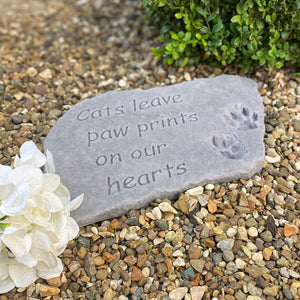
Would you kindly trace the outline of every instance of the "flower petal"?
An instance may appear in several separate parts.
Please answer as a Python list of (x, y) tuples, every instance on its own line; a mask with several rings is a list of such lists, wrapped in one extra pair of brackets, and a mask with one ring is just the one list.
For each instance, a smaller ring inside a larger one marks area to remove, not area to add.
[(82, 204), (84, 196), (84, 194), (81, 194), (81, 195), (77, 197), (73, 200), (67, 205), (67, 209), (70, 211), (72, 211), (76, 209)]
[(26, 254), (30, 251), (32, 241), (31, 239), (31, 235), (26, 233), (24, 229), (18, 229), (13, 227), (9, 227), (7, 228), (6, 228), (1, 238), (3, 242), (16, 257), (24, 256)]
[(43, 227), (49, 227), (50, 225), (49, 220), (50, 222), (51, 214), (51, 213), (45, 210), (38, 207), (37, 208), (33, 208), (29, 214), (28, 212), (25, 216), (26, 219), (32, 223), (39, 225)]
[(61, 236), (61, 235), (63, 232), (63, 230), (67, 224), (67, 222), (68, 216), (61, 212), (56, 212), (58, 213), (53, 213), (52, 212), (50, 221), (51, 225), (51, 230), (55, 232), (57, 236)]
[(20, 257), (16, 257), (17, 261), (22, 264), (26, 266), (31, 268), (35, 266), (36, 266), (37, 262), (30, 253), (29, 253), (25, 255)]
[(46, 162), (46, 158), (44, 154), (38, 150), (37, 146), (31, 141), (27, 141), (21, 146), (20, 151), (21, 160), (23, 164), (26, 164), (31, 165), (38, 168), (43, 166)]
[(25, 165), (17, 168), (11, 171), (10, 175), (10, 179), (13, 184), (18, 185), (22, 183), (25, 183), (29, 185), (30, 191), (31, 194), (35, 194), (39, 192), (41, 188), (42, 184), (42, 180), (43, 176), (42, 171), (38, 168), (29, 165)]
[(15, 285), (11, 278), (9, 277), (5, 278), (7, 279), (1, 280), (0, 281), (0, 295), (8, 292), (14, 288), (15, 286)]
[(35, 230), (37, 231), (33, 232), (33, 237), (32, 244), (30, 252), (34, 258), (35, 260), (39, 261), (46, 260), (48, 255), (49, 255), (49, 251), (51, 246), (51, 239), (49, 235), (44, 231), (39, 230)]
[(50, 212), (57, 212), (62, 210), (63, 208), (63, 204), (60, 198), (53, 193), (44, 193), (43, 195), (43, 199), (45, 202), (45, 208)]
[(20, 229), (24, 228), (29, 225), (32, 224), (23, 216), (25, 215), (16, 215), (18, 216), (13, 216), (13, 218), (5, 220), (7, 221), (12, 225), (10, 226), (16, 227)]
[(30, 268), (24, 265), (20, 264), (13, 264), (9, 265), (9, 273), (11, 277), (11, 278), (17, 287), (26, 287), (32, 283), (38, 278), (37, 273), (35, 268)]
[(15, 216), (21, 213), (22, 209), (25, 207), (26, 203), (28, 197), (30, 192), (29, 187), (27, 184), (23, 183), (19, 185), (18, 185), (16, 189), (4, 200), (2, 201), (1, 212), (6, 215), (11, 216)]
[(14, 167), (16, 168), (21, 166), (22, 165), (23, 165), (22, 161), (18, 155), (16, 155), (14, 161)]
[(3, 184), (8, 183), (8, 178), (10, 171), (11, 173), (11, 168), (8, 166), (0, 165), (0, 184)]
[[(50, 266), (44, 262), (39, 262), (36, 267), (39, 276), (44, 279), (48, 279), (60, 276), (63, 270), (63, 266), (61, 260), (57, 257), (50, 253), (49, 252), (49, 260), (46, 261), (52, 261), (52, 267), (48, 267)], [(52, 256), (52, 260), (50, 257), (50, 256)]]
[(62, 200), (64, 206), (68, 205), (71, 199), (70, 193), (68, 189), (62, 184), (60, 184), (57, 189), (56, 189), (54, 193)]
[(60, 178), (58, 175), (54, 174), (43, 174), (43, 178), (42, 191), (47, 193), (51, 193), (55, 191), (58, 187), (60, 183)]
[(17, 191), (17, 189), (15, 185), (11, 184), (3, 184), (5, 185), (0, 185), (0, 201), (3, 200), (4, 200), (11, 194)]
[(9, 276), (8, 269), (8, 265), (9, 264), (0, 262), (0, 281), (5, 279)]
[(73, 218), (69, 217), (68, 220), (67, 228), (66, 229), (68, 233), (68, 239), (69, 241), (75, 238), (77, 235), (79, 231), (79, 227), (75, 220)]
[(55, 167), (52, 153), (48, 150), (46, 152), (46, 158), (45, 171), (50, 174), (54, 174), (55, 172)]

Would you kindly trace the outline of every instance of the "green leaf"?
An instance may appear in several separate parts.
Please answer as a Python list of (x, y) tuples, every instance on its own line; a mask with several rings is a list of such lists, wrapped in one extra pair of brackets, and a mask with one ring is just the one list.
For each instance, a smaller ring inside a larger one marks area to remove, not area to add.
[(195, 47), (198, 43), (199, 42), (195, 39), (191, 40), (188, 42), (193, 46), (191, 47)]
[(248, 0), (246, 1), (248, 6), (251, 8), (253, 8), (253, 1), (252, 0)]
[(269, 15), (267, 15), (265, 19), (266, 19), (266, 22), (271, 23), (271, 16)]
[(201, 15), (205, 17), (207, 16), (207, 10), (206, 12), (203, 8), (199, 7), (196, 7), (196, 11)]
[(277, 66), (275, 67), (279, 69), (283, 67), (284, 63), (280, 61), (279, 61), (277, 62), (276, 62), (275, 66)]
[(152, 52), (155, 57), (155, 58), (159, 58), (160, 57), (162, 53), (161, 54), (161, 49), (153, 48), (151, 48)]
[(210, 16), (209, 14), (208, 21), (208, 22), (212, 21), (217, 15), (218, 14), (216, 9)]
[(186, 66), (188, 64), (189, 60), (188, 56), (187, 58), (186, 56), (183, 61), (182, 66)]
[(260, 50), (256, 52), (256, 55), (260, 58), (262, 58), (264, 56), (264, 52), (261, 50)]
[(181, 19), (182, 18), (182, 14), (180, 13), (176, 13), (175, 16), (177, 19)]
[(195, 3), (192, 3), (190, 6), (191, 11), (193, 12), (195, 9)]
[(178, 34), (178, 36), (181, 40), (185, 35), (185, 33), (183, 31), (179, 31)]
[(289, 50), (289, 43), (287, 42), (285, 42), (283, 46), (284, 50), (287, 51)]
[(209, 31), (208, 27), (204, 26), (200, 28), (200, 31), (207, 34), (210, 33), (210, 29)]
[(177, 40), (178, 40), (178, 35), (174, 32), (170, 31), (172, 32), (170, 32), (172, 39)]
[(266, 63), (266, 59), (264, 58), (260, 58), (259, 60), (259, 64), (262, 65), (264, 65)]
[(236, 23), (242, 24), (241, 23), (241, 16), (240, 15), (236, 15), (231, 18), (231, 22)]
[(281, 33), (281, 37), (283, 40), (287, 40), (290, 34), (290, 32), (286, 31), (282, 31)]
[(166, 2), (165, 0), (159, 0), (159, 5), (160, 7), (165, 6)]
[(196, 33), (196, 37), (199, 41), (200, 40), (202, 39), (202, 35), (200, 33)]
[(239, 46), (240, 42), (240, 38), (238, 37), (234, 39), (233, 43), (235, 47)]
[(189, 41), (191, 38), (191, 32), (187, 32), (185, 35), (184, 39), (185, 41)]
[(217, 23), (219, 24), (216, 24), (213, 26), (212, 33), (216, 33), (220, 31), (223, 27), (223, 24), (221, 23)]
[(11, 225), (8, 223), (0, 223), (0, 230), (3, 231), (8, 227)]
[(167, 64), (170, 65), (174, 62), (173, 58), (171, 57), (169, 57), (167, 61)]
[(175, 61), (176, 60), (179, 58), (179, 54), (175, 51), (174, 52), (173, 50), (172, 55)]
[(284, 58), (286, 54), (285, 51), (281, 50), (278, 50), (277, 52), (277, 56), (281, 57), (279, 58)]
[(236, 9), (238, 13), (238, 14), (242, 14), (243, 12), (243, 3), (241, 2), (237, 4)]
[(229, 48), (225, 45), (223, 45), (219, 48), (224, 52)]
[(161, 27), (160, 32), (163, 34), (168, 33), (170, 30), (170, 26), (169, 25), (165, 25)]
[(167, 45), (166, 43), (166, 47), (165, 45), (166, 50), (170, 52), (173, 51), (173, 47), (172, 43), (168, 43)]
[(186, 45), (185, 43), (180, 43), (178, 47), (178, 51), (182, 53), (185, 49)]

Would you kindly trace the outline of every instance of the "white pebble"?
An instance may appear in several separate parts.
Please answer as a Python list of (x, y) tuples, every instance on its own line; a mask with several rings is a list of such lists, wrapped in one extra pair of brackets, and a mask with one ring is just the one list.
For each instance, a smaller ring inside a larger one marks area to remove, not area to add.
[(190, 195), (195, 195), (195, 196), (203, 194), (203, 190), (204, 190), (202, 186), (198, 186), (198, 187), (193, 188), (186, 191), (187, 194)]
[(295, 163), (295, 167), (298, 172), (300, 169), (300, 161), (298, 161)]
[(185, 261), (182, 257), (178, 257), (173, 263), (173, 266), (176, 267), (185, 266)]
[(258, 236), (258, 232), (256, 228), (255, 227), (251, 227), (248, 229), (248, 233), (250, 237), (257, 237)]
[(262, 253), (254, 253), (252, 256), (252, 260), (256, 262), (262, 261), (263, 260), (263, 256)]
[(275, 163), (280, 162), (281, 159), (279, 155), (275, 157), (273, 157), (266, 155), (265, 158), (267, 162), (272, 164)]
[(208, 190), (213, 190), (214, 189), (214, 185), (212, 184), (207, 184), (206, 186), (205, 184), (205, 189)]
[(239, 269), (244, 269), (246, 266), (247, 265), (246, 262), (245, 263), (242, 259), (238, 258), (235, 260), (236, 267)]
[(229, 237), (234, 237), (235, 236), (237, 232), (236, 229), (232, 228), (230, 228), (226, 231), (226, 235)]
[(152, 213), (155, 218), (155, 219), (160, 220), (162, 218), (162, 214), (161, 210), (157, 207), (155, 207), (154, 209), (153, 207)]
[(124, 79), (120, 79), (118, 83), (119, 85), (119, 87), (125, 87), (126, 85), (126, 81)]
[(159, 204), (158, 207), (161, 211), (165, 212), (169, 212), (175, 214), (177, 214), (177, 211), (167, 202), (163, 202)]

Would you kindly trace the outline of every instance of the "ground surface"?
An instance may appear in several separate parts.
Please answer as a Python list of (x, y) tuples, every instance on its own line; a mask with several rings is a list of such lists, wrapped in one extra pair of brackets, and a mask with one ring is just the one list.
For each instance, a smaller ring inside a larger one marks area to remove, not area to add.
[[(126, 216), (81, 228), (79, 238), (71, 242), (61, 257), (65, 265), (65, 269), (61, 277), (46, 281), (40, 279), (26, 289), (20, 288), (0, 296), (0, 300), (13, 299), (39, 299), (44, 296), (67, 299), (201, 299), (204, 291), (203, 299), (249, 299), (300, 299), (300, 216), (300, 164), (299, 160), (300, 140), (300, 86), (294, 70), (271, 71), (258, 70), (253, 77), (257, 82), (265, 107), (266, 132), (265, 136), (266, 162), (261, 173), (246, 181), (242, 180), (221, 185), (208, 185), (199, 191), (196, 197), (182, 196), (176, 204), (172, 203), (178, 214), (162, 213), (158, 206), (161, 200), (155, 201), (145, 209), (129, 212)], [(59, 116), (80, 100), (110, 90), (120, 89), (147, 88), (226, 73), (237, 74), (233, 69), (214, 69), (201, 65), (196, 68), (177, 69), (162, 67), (160, 62), (153, 61), (150, 49), (155, 43), (155, 31), (146, 24), (140, 1), (68, 1), (51, 0), (47, 1), (0, 1), (0, 164), (10, 164), (22, 143), (30, 138), (41, 147), (41, 143)]]

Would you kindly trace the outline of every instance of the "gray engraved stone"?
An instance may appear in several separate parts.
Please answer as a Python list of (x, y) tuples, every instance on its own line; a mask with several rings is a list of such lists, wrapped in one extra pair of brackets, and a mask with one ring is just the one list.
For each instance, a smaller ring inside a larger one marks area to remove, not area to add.
[(167, 197), (171, 199), (179, 193), (196, 186), (208, 183), (219, 183), (252, 176), (261, 169), (264, 162), (264, 108), (254, 80), (237, 76), (223, 75), (215, 78), (195, 80), (170, 86), (145, 90), (113, 91), (83, 101), (74, 106), (59, 119), (46, 138), (44, 145), (53, 155), (57, 173), (61, 176), (62, 182), (70, 190), (73, 197), (85, 193), (84, 203), (72, 215), (80, 225), (85, 225), (105, 219), (119, 216), (131, 209), (141, 208), (154, 199)]

